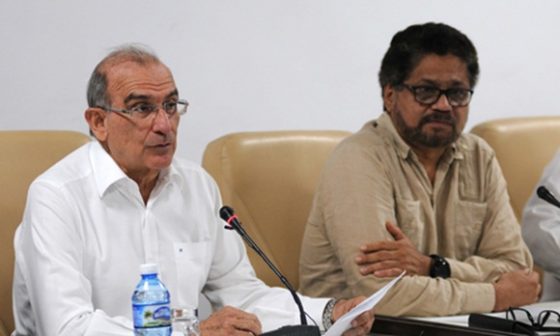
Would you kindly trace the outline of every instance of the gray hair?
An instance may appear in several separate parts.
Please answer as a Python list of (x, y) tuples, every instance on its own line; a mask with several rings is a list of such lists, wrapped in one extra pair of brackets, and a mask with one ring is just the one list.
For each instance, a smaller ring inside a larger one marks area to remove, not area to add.
[(104, 58), (95, 68), (89, 80), (87, 90), (87, 101), (89, 107), (105, 107), (111, 105), (111, 101), (108, 92), (107, 93), (108, 88), (107, 71), (113, 66), (123, 62), (130, 61), (143, 65), (149, 63), (161, 63), (161, 62), (154, 52), (147, 46), (139, 44), (129, 44), (117, 47)]

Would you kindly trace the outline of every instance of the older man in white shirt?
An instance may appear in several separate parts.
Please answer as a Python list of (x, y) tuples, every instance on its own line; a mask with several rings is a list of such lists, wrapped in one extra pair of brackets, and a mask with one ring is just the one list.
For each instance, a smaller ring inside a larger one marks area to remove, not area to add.
[[(203, 335), (241, 335), (256, 334), (288, 324), (298, 324), (299, 313), (288, 291), (280, 288), (269, 288), (255, 276), (240, 238), (233, 233), (224, 231), (218, 212), (221, 202), (218, 189), (208, 174), (196, 164), (174, 158), (177, 130), (181, 114), (185, 113), (188, 103), (180, 98), (170, 70), (152, 53), (142, 48), (128, 46), (114, 51), (98, 64), (91, 77), (88, 89), (88, 107), (85, 117), (96, 140), (76, 150), (35, 180), (30, 188), (24, 218), (15, 236), (16, 268), (14, 285), (15, 335), (132, 335), (131, 296), (139, 277), (139, 265), (148, 262), (159, 264), (160, 276), (170, 291), (172, 306), (197, 306), (200, 292), (208, 298), (216, 312), (200, 324)], [(313, 299), (302, 296), (303, 306), (315, 321), (334, 321), (364, 299), (354, 298), (327, 305), (328, 298)], [(369, 311), (357, 317), (348, 335), (363, 335), (369, 331), (373, 322), (373, 313)]]
[[(536, 264), (542, 267), (545, 272), (543, 278), (543, 287), (541, 301), (560, 300), (560, 209), (537, 196), (535, 191), (530, 198), (524, 209), (522, 224), (522, 234), (534, 258)], [(551, 193), (557, 197), (560, 195), (560, 150), (545, 169), (542, 176), (535, 189), (542, 185), (548, 189)]]

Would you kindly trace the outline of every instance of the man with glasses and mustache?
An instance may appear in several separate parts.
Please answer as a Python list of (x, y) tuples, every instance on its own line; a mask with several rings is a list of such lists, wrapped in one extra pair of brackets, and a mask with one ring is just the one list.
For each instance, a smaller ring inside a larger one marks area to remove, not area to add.
[[(85, 117), (95, 140), (74, 151), (35, 180), (30, 187), (24, 217), (15, 237), (16, 265), (13, 294), (16, 329), (13, 335), (132, 335), (132, 315), (131, 296), (140, 278), (140, 264), (157, 263), (162, 280), (170, 291), (172, 308), (196, 308), (201, 293), (207, 297), (216, 311), (199, 325), (203, 335), (254, 335), (286, 325), (299, 324), (299, 312), (290, 293), (286, 289), (268, 287), (256, 277), (239, 236), (223, 229), (224, 223), (219, 216), (221, 201), (217, 185), (199, 165), (174, 157), (180, 118), (187, 111), (188, 102), (180, 98), (171, 71), (152, 52), (137, 46), (126, 46), (113, 51), (97, 65), (89, 81)], [(308, 315), (323, 329), (365, 299), (360, 297), (336, 302), (330, 298), (300, 297)], [(367, 311), (354, 319), (346, 335), (366, 335), (373, 324), (373, 311)]]
[(538, 274), (531, 272), (532, 258), (521, 237), (519, 225), (510, 206), (505, 182), (493, 152), (488, 145), (474, 135), (463, 133), (479, 70), (476, 50), (467, 36), (445, 24), (428, 23), (409, 27), (395, 35), (383, 60), (379, 74), (384, 111), (378, 119), (368, 122), (360, 131), (346, 139), (335, 149), (324, 167), (305, 231), (300, 262), (300, 290), (307, 295), (345, 297), (353, 295), (370, 295), (404, 270), (406, 275), (375, 309), (378, 314), (397, 316), (434, 316), (496, 311), (536, 302), (540, 288)]

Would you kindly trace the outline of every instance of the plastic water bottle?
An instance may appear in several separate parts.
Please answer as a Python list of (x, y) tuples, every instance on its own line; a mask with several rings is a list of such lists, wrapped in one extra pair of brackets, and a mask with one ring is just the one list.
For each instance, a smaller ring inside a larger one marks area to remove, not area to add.
[(200, 332), (198, 316), (198, 310), (194, 308), (174, 308), (172, 311), (172, 316), (173, 336), (200, 336)]
[(164, 285), (157, 276), (158, 270), (156, 264), (141, 264), (140, 269), (142, 278), (135, 289), (132, 298), (132, 303), (134, 330), (136, 336), (171, 336), (171, 325), (170, 296), (168, 291)]

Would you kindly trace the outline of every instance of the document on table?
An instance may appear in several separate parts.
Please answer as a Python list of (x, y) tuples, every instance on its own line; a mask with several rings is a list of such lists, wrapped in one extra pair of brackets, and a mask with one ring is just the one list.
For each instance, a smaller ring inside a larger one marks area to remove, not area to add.
[(341, 317), (327, 330), (324, 336), (337, 336), (341, 335), (347, 330), (351, 328), (351, 322), (358, 316), (364, 312), (371, 309), (375, 307), (378, 302), (385, 296), (388, 291), (392, 288), (394, 284), (402, 278), (405, 273), (403, 271), (400, 275), (391, 281), (382, 288)]

